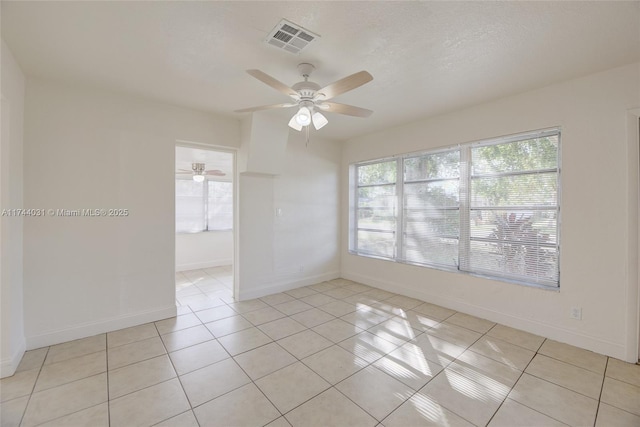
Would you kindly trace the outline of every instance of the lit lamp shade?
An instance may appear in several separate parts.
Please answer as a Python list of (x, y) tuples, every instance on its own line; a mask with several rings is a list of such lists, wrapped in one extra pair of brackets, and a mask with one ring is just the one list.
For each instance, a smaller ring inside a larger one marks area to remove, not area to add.
[(312, 117), (313, 124), (316, 130), (318, 130), (325, 126), (328, 122), (328, 121), (325, 116), (318, 112), (315, 112)]
[(205, 176), (203, 175), (193, 175), (193, 180), (196, 182), (203, 182), (205, 180)]
[(295, 117), (297, 123), (302, 126), (306, 126), (310, 124), (311, 122), (311, 114), (310, 110), (306, 107), (301, 107)]

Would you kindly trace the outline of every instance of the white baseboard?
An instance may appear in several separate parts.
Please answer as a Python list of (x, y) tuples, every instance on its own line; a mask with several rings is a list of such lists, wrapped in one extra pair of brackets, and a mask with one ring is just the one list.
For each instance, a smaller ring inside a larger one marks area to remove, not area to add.
[(51, 331), (41, 334), (26, 337), (26, 348), (30, 350), (53, 345), (117, 330), (160, 320), (176, 316), (177, 310), (175, 305), (167, 307), (129, 315), (122, 316), (110, 319), (82, 324), (59, 330)]
[(10, 357), (3, 359), (0, 363), (0, 378), (8, 377), (13, 375), (17, 369), (20, 362), (26, 350), (26, 344), (23, 339), (18, 348), (12, 353)]
[[(628, 354), (627, 349), (624, 345), (579, 333), (575, 331), (562, 328), (536, 320), (528, 319), (507, 314), (472, 304), (467, 301), (448, 297), (406, 287), (396, 283), (384, 281), (368, 276), (344, 272), (342, 276), (343, 278), (385, 290), (425, 301), (467, 314), (482, 318), (514, 328), (602, 354), (624, 360)], [(633, 363), (638, 362), (633, 360), (626, 360)]]
[(237, 297), (240, 301), (252, 299), (297, 288), (314, 284), (324, 281), (335, 279), (340, 277), (340, 273), (337, 271), (311, 276), (306, 276), (306, 277), (280, 281), (276, 283), (270, 283), (257, 289), (253, 289), (243, 292), (242, 289)]
[(218, 267), (223, 266), (232, 265), (232, 258), (226, 258), (204, 262), (176, 265), (176, 272), (179, 272), (192, 270)]

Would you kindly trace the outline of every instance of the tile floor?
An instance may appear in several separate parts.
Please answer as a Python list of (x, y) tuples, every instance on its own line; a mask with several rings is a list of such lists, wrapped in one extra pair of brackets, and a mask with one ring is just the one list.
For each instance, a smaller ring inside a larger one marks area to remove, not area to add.
[(640, 426), (640, 367), (417, 300), (342, 279), (333, 280), (250, 301), (234, 302), (230, 292), (230, 268), (216, 268), (177, 274), (178, 317), (27, 352), (15, 376), (0, 381), (1, 426), (236, 426), (431, 426)]

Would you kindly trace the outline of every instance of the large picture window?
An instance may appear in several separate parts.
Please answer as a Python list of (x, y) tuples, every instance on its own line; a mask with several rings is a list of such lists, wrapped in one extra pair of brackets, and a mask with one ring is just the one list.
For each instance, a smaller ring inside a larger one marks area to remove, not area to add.
[(558, 287), (559, 283), (559, 158), (560, 130), (553, 129), (462, 145), (443, 150), (415, 153), (352, 165), (352, 180), (358, 180), (353, 186), (352, 203), (350, 251), (357, 255), (381, 257), (399, 262), (464, 272), (522, 283)]
[(191, 179), (176, 179), (176, 233), (193, 233), (207, 231), (231, 230), (233, 222), (232, 208), (233, 204), (233, 183), (229, 182), (206, 180), (202, 182), (197, 182)]

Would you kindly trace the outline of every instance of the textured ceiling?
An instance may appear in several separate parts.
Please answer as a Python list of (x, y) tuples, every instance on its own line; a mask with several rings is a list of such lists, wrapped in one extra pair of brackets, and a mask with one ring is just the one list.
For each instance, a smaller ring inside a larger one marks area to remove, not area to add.
[[(239, 118), (234, 109), (288, 101), (286, 97), (246, 74), (245, 69), (257, 68), (290, 85), (300, 80), (295, 66), (302, 61), (317, 65), (312, 79), (322, 86), (363, 69), (375, 76), (372, 82), (336, 98), (335, 102), (348, 103), (376, 111), (367, 119), (329, 115), (330, 124), (320, 131), (328, 138), (343, 139), (513, 94), (640, 60), (640, 2), (296, 2), (13, 2), (4, 0), (0, 3), (2, 36), (27, 75), (128, 92), (153, 99)], [(299, 57), (266, 45), (262, 40), (283, 17), (322, 36)], [(284, 123), (294, 111), (281, 111)]]

